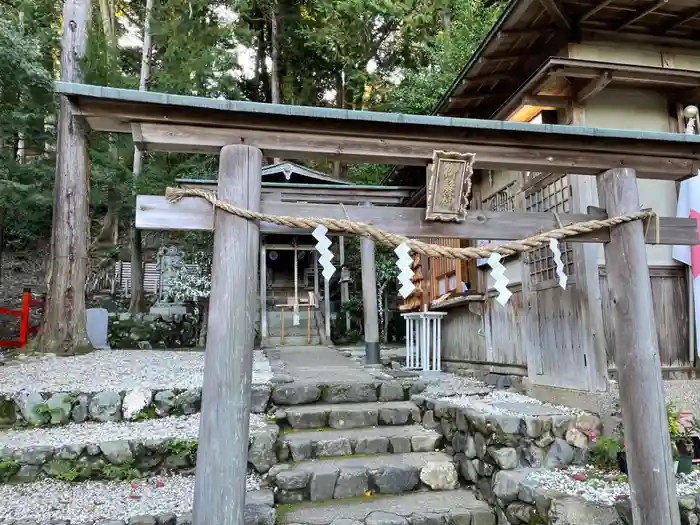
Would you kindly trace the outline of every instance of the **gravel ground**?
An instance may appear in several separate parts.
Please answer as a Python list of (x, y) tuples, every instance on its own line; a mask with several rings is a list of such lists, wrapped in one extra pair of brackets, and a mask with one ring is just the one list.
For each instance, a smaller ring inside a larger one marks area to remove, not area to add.
[[(177, 416), (134, 422), (117, 422), (70, 424), (62, 426), (45, 428), (32, 428), (0, 431), (0, 447), (23, 448), (34, 446), (50, 446), (55, 447), (74, 444), (98, 444), (102, 442), (119, 440), (158, 439), (170, 438), (179, 439), (193, 439), (198, 436), (200, 419), (200, 413), (189, 416)], [(267, 424), (265, 417), (257, 414), (250, 414), (250, 432), (262, 428)]]
[[(564, 470), (553, 470), (549, 471), (541, 470), (532, 473), (528, 478), (536, 480), (543, 487), (572, 496), (580, 497), (586, 500), (600, 505), (611, 506), (617, 501), (629, 497), (629, 485), (627, 481), (627, 477), (618, 472), (614, 473), (606, 473), (589, 466), (590, 467), (571, 467)], [(700, 470), (693, 470), (689, 475), (681, 474), (677, 476), (677, 493), (679, 497), (688, 496), (695, 496), (700, 490)]]
[[(513, 392), (502, 390), (493, 390), (484, 395), (462, 394), (449, 397), (442, 397), (439, 399), (460, 406), (471, 406), (476, 401), (481, 403), (498, 402), (509, 402), (523, 404), (530, 404), (555, 409), (561, 412), (574, 416), (579, 415), (584, 413), (584, 411), (571, 407), (546, 403), (534, 398)], [(522, 415), (516, 412), (491, 405), (491, 409), (495, 412), (511, 415)]]
[[(101, 519), (126, 520), (130, 517), (138, 515), (156, 515), (160, 513), (172, 512), (179, 514), (190, 512), (193, 502), (194, 476), (159, 476), (136, 482), (105, 482), (89, 481), (73, 484), (55, 480), (46, 480), (32, 483), (12, 485), (0, 485), (0, 518), (7, 520), (35, 519), (40, 522), (47, 522), (53, 519), (66, 519), (74, 523)], [(248, 473), (246, 481), (246, 487), (248, 491), (260, 489), (261, 478), (258, 474)]]
[[(39, 360), (33, 360), (9, 366), (0, 367), (0, 392), (8, 393), (23, 390), (54, 392), (66, 391), (71, 392), (95, 392), (107, 390), (125, 390), (141, 387), (154, 389), (193, 388), (202, 386), (204, 363), (204, 352), (194, 351), (114, 350), (100, 350), (86, 355), (60, 358), (56, 357)], [(253, 377), (253, 384), (267, 383), (273, 377), (269, 362), (262, 352), (256, 350), (254, 354)]]

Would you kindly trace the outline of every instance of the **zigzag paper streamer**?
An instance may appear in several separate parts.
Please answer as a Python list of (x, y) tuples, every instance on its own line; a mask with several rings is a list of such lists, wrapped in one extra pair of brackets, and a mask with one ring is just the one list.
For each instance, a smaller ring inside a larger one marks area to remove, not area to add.
[(566, 289), (568, 278), (564, 271), (564, 265), (561, 257), (562, 255), (561, 251), (559, 247), (559, 242), (555, 239), (551, 239), (549, 247), (553, 254), (553, 259), (556, 264), (556, 274), (559, 278), (559, 285), (562, 289)]
[(507, 287), (509, 280), (504, 274), (505, 272), (505, 267), (500, 263), (502, 256), (497, 253), (492, 253), (488, 259), (488, 264), (492, 269), (490, 275), (495, 279), (495, 288), (499, 293), (496, 299), (502, 306), (506, 305), (512, 295), (512, 293)]
[(411, 280), (414, 274), (412, 267), (413, 260), (410, 254), (410, 249), (406, 243), (402, 243), (393, 250), (398, 257), (398, 259), (396, 263), (400, 271), (398, 278), (399, 283), (402, 285), (398, 293), (405, 299), (415, 290), (415, 286)]
[(319, 261), (323, 269), (322, 274), (325, 279), (329, 280), (335, 272), (336, 268), (330, 261), (334, 258), (333, 254), (329, 249), (332, 243), (327, 236), (328, 229), (322, 225), (318, 225), (312, 233), (313, 236), (318, 242), (315, 247), (319, 254), (320, 254)]

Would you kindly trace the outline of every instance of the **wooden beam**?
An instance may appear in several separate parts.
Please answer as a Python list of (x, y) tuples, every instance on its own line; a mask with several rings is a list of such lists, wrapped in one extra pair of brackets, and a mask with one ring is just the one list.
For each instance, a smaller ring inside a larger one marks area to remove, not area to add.
[[(631, 222), (612, 229), (610, 242), (605, 245), (605, 254), (608, 286), (611, 299), (609, 320), (614, 337), (614, 358), (617, 371), (628, 464), (633, 522), (638, 525), (680, 525), (680, 520), (661, 368), (658, 337), (654, 316), (650, 279), (642, 223)], [(636, 177), (632, 169), (618, 169), (607, 172), (598, 178), (599, 200), (610, 213), (622, 215), (640, 209)]]
[(553, 33), (554, 31), (553, 27), (548, 24), (544, 25), (536, 26), (529, 28), (517, 28), (501, 30), (496, 34), (497, 38), (520, 37), (524, 37), (539, 36), (549, 31)]
[[(381, 205), (398, 205), (415, 192), (419, 187), (402, 189), (394, 188), (379, 189), (374, 187), (366, 188), (361, 185), (354, 186), (330, 187), (323, 185), (314, 185), (290, 187), (263, 183), (262, 188), (263, 199), (276, 200), (288, 202), (328, 203), (357, 204), (368, 201)], [(183, 188), (198, 188), (216, 192), (216, 180), (204, 182), (198, 182), (185, 181), (180, 184)]]
[(604, 0), (598, 4), (594, 7), (589, 10), (581, 16), (578, 22), (579, 24), (585, 21), (610, 4), (614, 0)]
[(571, 28), (571, 25), (568, 19), (564, 14), (561, 9), (556, 0), (540, 0), (540, 2), (553, 20), (556, 25), (561, 29), (567, 30)]
[[(556, 228), (558, 224), (552, 213), (470, 211), (465, 222), (459, 223), (424, 221), (425, 210), (421, 208), (344, 206), (331, 205), (274, 202), (262, 200), (261, 213), (297, 217), (319, 217), (350, 220), (369, 223), (393, 233), (413, 238), (433, 237), (443, 238), (517, 240)], [(211, 231), (214, 227), (214, 213), (212, 205), (200, 198), (188, 197), (172, 205), (163, 196), (137, 196), (136, 225), (139, 229), (156, 230), (196, 230)], [(696, 221), (690, 219), (670, 217), (659, 219), (660, 231), (660, 245), (693, 245), (699, 243)], [(608, 242), (610, 238), (609, 230), (596, 231), (567, 239), (572, 242)], [(568, 214), (558, 216), (565, 225), (589, 220), (605, 218), (605, 214)], [(305, 230), (290, 230), (263, 222), (260, 226), (262, 233), (309, 233)], [(645, 228), (648, 244), (656, 243), (656, 221), (652, 220)]]
[(617, 32), (623, 29), (632, 25), (640, 20), (668, 3), (668, 0), (659, 0), (653, 5), (646, 9), (638, 11), (636, 15), (631, 19), (618, 26), (616, 29)]
[[(257, 279), (259, 256), (259, 224), (219, 211), (216, 215), (208, 328), (202, 397), (201, 419), (197, 454), (193, 518), (193, 525), (221, 524), (236, 525), (244, 523), (245, 483), (248, 460), (249, 428), (255, 315), (249, 310), (256, 304), (258, 288)], [(260, 151), (248, 146), (234, 145), (223, 149), (220, 156), (218, 193), (230, 203), (256, 211), (260, 205), (260, 193), (262, 156)], [(222, 454), (226, 454), (226, 461), (222, 461)]]
[(485, 91), (487, 92), (476, 93), (478, 92), (467, 92), (450, 97), (449, 96), (448, 103), (451, 104), (463, 102), (469, 102), (491, 97), (502, 97), (507, 96), (511, 93), (505, 92), (496, 92), (496, 93)]
[(511, 73), (491, 73), (493, 74), (478, 75), (471, 77), (464, 78), (461, 82), (462, 86), (472, 83), (493, 82), (503, 80), (512, 80), (513, 76)]
[(700, 18), (700, 8), (694, 7), (682, 13), (678, 19), (675, 19), (669, 23), (653, 31), (655, 34), (662, 35), (667, 32), (677, 29), (678, 27), (687, 23), (697, 18)]
[(612, 74), (610, 71), (606, 71), (597, 78), (592, 80), (577, 93), (576, 98), (579, 104), (598, 93), (607, 87), (612, 80)]
[(483, 63), (490, 61), (519, 60), (537, 55), (539, 50), (530, 49), (524, 48), (526, 49), (519, 49), (507, 52), (492, 53), (483, 55), (478, 58), (478, 62)]
[[(587, 28), (582, 31), (582, 38), (596, 42), (603, 42), (608, 43), (612, 42), (633, 43), (648, 45), (650, 36), (646, 33), (626, 32), (622, 32), (600, 29)], [(700, 49), (700, 40), (684, 37), (680, 37), (660, 35), (653, 35), (654, 44), (658, 46), (666, 46), (675, 47), (682, 49), (696, 50)]]
[(521, 102), (524, 105), (542, 107), (565, 108), (572, 104), (571, 97), (565, 96), (539, 95), (527, 95), (522, 97)]
[[(697, 171), (690, 158), (674, 158), (669, 155), (652, 156), (651, 143), (644, 152), (611, 153), (602, 151), (600, 135), (595, 134), (595, 140), (583, 141), (578, 136), (578, 143), (571, 142), (569, 149), (562, 145), (542, 146), (549, 138), (544, 134), (529, 142), (524, 141), (512, 146), (485, 139), (483, 135), (468, 139), (455, 134), (450, 140), (426, 141), (416, 138), (381, 138), (354, 136), (341, 137), (307, 133), (303, 131), (274, 133), (254, 130), (159, 124), (140, 124), (141, 143), (136, 146), (152, 151), (203, 153), (218, 153), (224, 145), (239, 143), (253, 145), (264, 151), (265, 156), (295, 158), (330, 158), (353, 162), (426, 166), (433, 157), (433, 151), (440, 150), (476, 154), (475, 169), (502, 169), (591, 174), (596, 174), (613, 167), (635, 166), (642, 175), (651, 178), (674, 180), (691, 176)], [(493, 123), (495, 127), (504, 123)], [(655, 143), (657, 147), (665, 144)]]

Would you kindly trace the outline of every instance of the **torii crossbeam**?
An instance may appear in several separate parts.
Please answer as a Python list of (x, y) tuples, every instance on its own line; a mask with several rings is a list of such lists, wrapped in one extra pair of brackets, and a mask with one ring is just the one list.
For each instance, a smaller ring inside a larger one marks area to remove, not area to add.
[[(297, 216), (346, 216), (338, 206), (283, 203), (261, 200), (261, 156), (322, 157), (351, 161), (428, 165), (436, 150), (475, 154), (475, 167), (598, 175), (599, 200), (611, 217), (639, 211), (636, 177), (679, 180), (696, 174), (700, 159), (700, 136), (374, 113), (213, 100), (62, 83), (57, 83), (56, 91), (70, 99), (74, 116), (92, 130), (131, 133), (138, 147), (151, 150), (220, 153), (218, 198), (245, 209)], [(196, 198), (169, 205), (163, 197), (140, 197), (137, 206), (137, 227), (155, 229), (202, 229), (215, 231), (211, 301), (197, 467), (194, 525), (243, 525), (254, 320), (259, 233), (268, 227), (214, 209)], [(698, 244), (697, 224), (689, 219), (662, 218), (647, 225), (635, 221), (570, 240), (604, 243), (612, 306), (611, 313), (617, 351), (616, 356), (632, 490), (632, 502), (651, 523), (669, 523), (676, 496), (646, 253), (645, 241), (669, 244)], [(543, 213), (472, 213), (462, 222), (425, 221), (423, 209), (345, 207), (351, 219), (381, 224), (386, 230), (410, 237), (426, 236), (466, 238), (517, 239), (557, 225), (555, 217)], [(559, 216), (564, 224), (603, 216), (599, 209), (586, 216)]]

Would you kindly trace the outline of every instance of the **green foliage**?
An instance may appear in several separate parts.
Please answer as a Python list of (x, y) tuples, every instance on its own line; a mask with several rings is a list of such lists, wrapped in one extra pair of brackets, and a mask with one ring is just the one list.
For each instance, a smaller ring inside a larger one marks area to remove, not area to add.
[(169, 455), (176, 456), (182, 459), (185, 459), (193, 463), (196, 459), (198, 444), (197, 440), (183, 440), (173, 439), (167, 441), (164, 445), (165, 452)]
[(140, 421), (158, 418), (155, 405), (151, 403), (146, 407), (140, 411), (135, 417), (135, 421)]
[(19, 461), (9, 459), (7, 460), (0, 461), (0, 483), (7, 483), (10, 479), (19, 469)]
[(619, 439), (600, 436), (596, 439), (595, 443), (589, 451), (588, 458), (589, 463), (603, 470), (618, 470), (618, 462), (617, 455), (621, 450), (621, 443)]
[(114, 480), (125, 480), (129, 481), (140, 478), (142, 474), (134, 465), (133, 462), (121, 464), (119, 465), (107, 464), (102, 467), (102, 474), (104, 478)]

